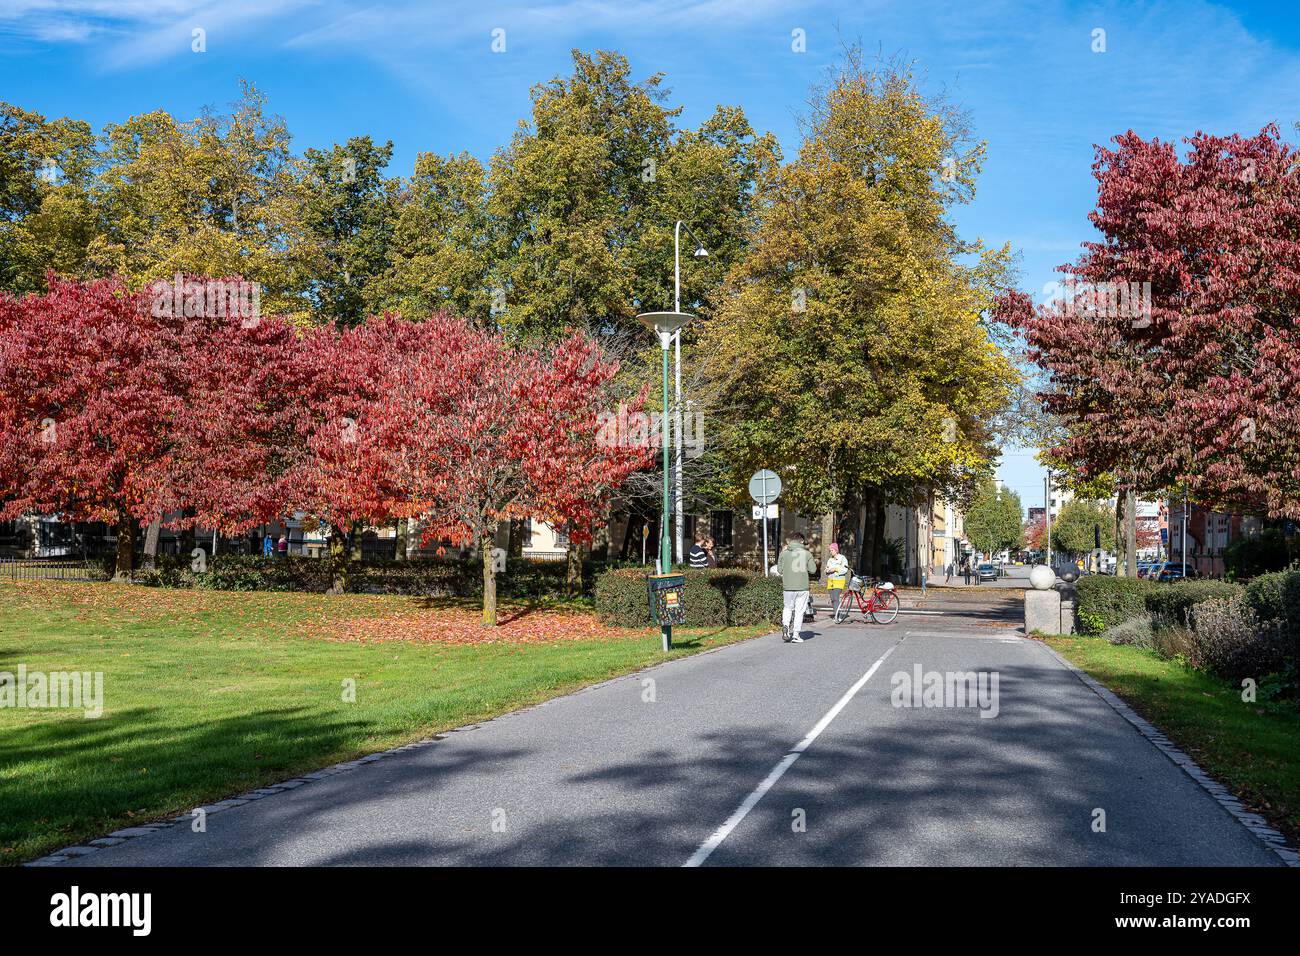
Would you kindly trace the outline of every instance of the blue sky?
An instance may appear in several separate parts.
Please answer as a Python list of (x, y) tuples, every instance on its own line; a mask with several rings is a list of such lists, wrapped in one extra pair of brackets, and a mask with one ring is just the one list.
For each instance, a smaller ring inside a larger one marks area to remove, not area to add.
[[(796, 116), (845, 41), (915, 61), (926, 86), (968, 109), (977, 136), (988, 141), (988, 159), (976, 201), (956, 214), (963, 235), (1012, 244), (1022, 252), (1022, 287), (1036, 296), (1092, 232), (1086, 218), (1096, 196), (1090, 169), (1094, 145), (1130, 128), (1145, 136), (1180, 138), (1195, 131), (1252, 133), (1274, 120), (1293, 141), (1300, 114), (1300, 20), (1295, 3), (1282, 0), (1224, 3), (1187, 0), (1141, 3), (1012, 2), (1008, 0), (775, 3), (768, 0), (573, 0), (569, 2), (340, 2), (336, 0), (66, 0), (0, 0), (0, 97), (51, 116), (83, 117), (97, 127), (160, 106), (186, 118), (205, 105), (223, 106), (236, 96), (239, 77), (256, 81), (294, 132), (298, 148), (328, 145), (362, 133), (395, 143), (394, 173), (409, 173), (418, 151), (469, 151), (486, 159), (528, 113), (529, 86), (568, 70), (570, 48), (613, 48), (628, 56), (638, 76), (663, 71), (686, 124), (698, 123), (719, 103), (742, 105), (756, 128), (777, 133), (789, 155), (798, 147)], [(1008, 449), (999, 474), (1030, 505), (1042, 504), (1042, 471), (1024, 449)], [(193, 29), (206, 30), (206, 53), (191, 51)], [(492, 53), (493, 30), (504, 30), (505, 53)], [(806, 52), (791, 49), (795, 29), (806, 36)], [(1105, 52), (1094, 52), (1096, 30), (1104, 31)]]

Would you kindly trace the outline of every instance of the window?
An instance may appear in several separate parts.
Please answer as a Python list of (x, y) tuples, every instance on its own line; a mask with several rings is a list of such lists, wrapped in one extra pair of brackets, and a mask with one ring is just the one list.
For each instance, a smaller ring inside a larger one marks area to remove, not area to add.
[[(781, 530), (782, 520), (779, 515), (775, 520), (769, 518), (766, 523), (768, 543), (769, 550), (780, 550), (782, 538)], [(760, 529), (762, 524), (760, 521)]]
[(717, 548), (732, 548), (732, 520), (733, 516), (730, 511), (712, 511), (710, 518), (710, 534), (714, 541)]

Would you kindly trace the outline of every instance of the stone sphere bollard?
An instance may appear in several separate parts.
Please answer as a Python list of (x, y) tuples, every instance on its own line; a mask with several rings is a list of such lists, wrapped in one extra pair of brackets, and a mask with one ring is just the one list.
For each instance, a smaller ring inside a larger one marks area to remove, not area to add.
[(1040, 564), (1035, 566), (1031, 571), (1029, 577), (1032, 587), (1038, 590), (1048, 590), (1055, 584), (1056, 578), (1055, 572), (1049, 566)]

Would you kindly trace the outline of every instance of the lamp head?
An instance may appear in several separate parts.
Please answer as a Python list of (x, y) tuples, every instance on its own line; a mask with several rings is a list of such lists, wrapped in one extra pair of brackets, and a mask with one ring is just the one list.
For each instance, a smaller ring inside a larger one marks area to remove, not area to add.
[(674, 334), (692, 317), (690, 314), (674, 312), (654, 312), (638, 315), (638, 321), (650, 328), (658, 334), (662, 349), (668, 349)]
[(708, 251), (702, 244), (697, 247), (694, 253), (695, 257), (699, 257), (701, 258), (710, 256)]

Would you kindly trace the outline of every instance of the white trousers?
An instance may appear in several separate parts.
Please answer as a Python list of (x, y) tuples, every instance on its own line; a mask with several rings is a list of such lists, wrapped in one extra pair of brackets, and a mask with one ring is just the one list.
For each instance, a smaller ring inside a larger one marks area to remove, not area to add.
[(805, 590), (799, 591), (784, 590), (783, 595), (783, 603), (782, 622), (784, 627), (793, 627), (796, 634), (801, 628), (809, 601), (809, 591)]

